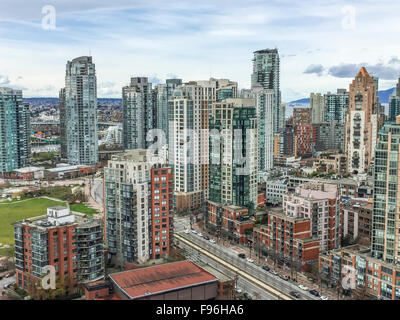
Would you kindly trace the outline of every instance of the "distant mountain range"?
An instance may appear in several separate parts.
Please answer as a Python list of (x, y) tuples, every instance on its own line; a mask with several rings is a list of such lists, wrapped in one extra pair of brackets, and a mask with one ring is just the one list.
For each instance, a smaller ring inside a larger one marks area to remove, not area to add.
[[(379, 91), (378, 92), (379, 99), (382, 104), (388, 104), (390, 95), (397, 89), (395, 88), (390, 88), (390, 89)], [(308, 104), (310, 103), (310, 99), (308, 98), (305, 98), (297, 100), (287, 103), (290, 104)]]
[[(28, 103), (32, 106), (54, 105), (58, 105), (59, 99), (59, 98), (44, 97), (41, 97), (37, 98), (24, 98), (24, 103)], [(116, 98), (98, 98), (98, 104), (101, 105), (121, 105), (122, 103), (122, 99)]]

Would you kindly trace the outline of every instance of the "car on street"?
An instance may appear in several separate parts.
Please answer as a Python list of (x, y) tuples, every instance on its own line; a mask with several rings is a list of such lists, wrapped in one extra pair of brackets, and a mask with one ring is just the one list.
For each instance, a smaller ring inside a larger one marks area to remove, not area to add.
[(310, 290), (309, 293), (317, 297), (319, 296), (319, 294), (317, 290)]
[(202, 237), (206, 240), (210, 240), (211, 239), (207, 236)]
[(242, 290), (239, 288), (237, 288), (236, 291), (238, 293), (242, 293)]
[(305, 286), (300, 284), (298, 287), (303, 290), (306, 291), (310, 290), (309, 289), (309, 288)]
[(196, 230), (192, 229), (191, 232), (195, 234), (197, 234)]
[(326, 296), (322, 296), (324, 295), (320, 296), (320, 299), (323, 300), (328, 300), (330, 299)]
[(2, 287), (5, 289), (7, 289), (16, 283), (14, 282), (6, 284)]
[(285, 275), (281, 275), (280, 273), (279, 277), (284, 280), (287, 281), (289, 280), (289, 277)]
[(186, 228), (184, 232), (187, 234), (191, 231), (188, 230)]
[(278, 275), (278, 274), (275, 270), (271, 269), (270, 272), (270, 273), (274, 275)]
[(249, 258), (247, 258), (247, 260), (249, 263), (253, 263), (255, 261), (253, 259)]
[(244, 259), (246, 258), (244, 257), (246, 257), (244, 253), (239, 253), (238, 256), (239, 258)]
[(209, 243), (216, 243), (216, 241), (212, 239), (208, 240), (211, 242)]
[(5, 278), (8, 278), (14, 275), (14, 273), (12, 272), (8, 273), (5, 275)]
[(300, 294), (296, 291), (292, 291), (291, 290), (290, 295), (296, 298), (300, 298)]
[(267, 266), (262, 266), (262, 269), (266, 271), (270, 271), (270, 268)]
[(252, 300), (252, 296), (250, 294), (246, 293), (244, 293), (245, 298), (249, 300)]
[(203, 237), (202, 233), (199, 232), (198, 235), (199, 237)]

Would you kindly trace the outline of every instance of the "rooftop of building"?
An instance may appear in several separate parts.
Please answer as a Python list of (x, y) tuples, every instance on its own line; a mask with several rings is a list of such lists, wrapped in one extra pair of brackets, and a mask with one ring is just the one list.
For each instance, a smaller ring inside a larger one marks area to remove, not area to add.
[(92, 57), (90, 56), (82, 56), (78, 57), (72, 60), (72, 62), (88, 63), (92, 63)]
[(232, 104), (233, 106), (237, 108), (240, 107), (255, 107), (255, 99), (249, 98), (228, 98), (219, 103), (215, 104), (217, 105), (220, 104), (224, 104), (224, 103), (228, 104)]
[(278, 53), (278, 49), (274, 48), (276, 49), (264, 49), (255, 51), (252, 53)]
[(344, 203), (344, 208), (348, 209), (349, 208), (362, 208), (370, 210), (373, 208), (373, 203), (367, 199), (365, 198), (353, 198)]
[[(47, 208), (47, 214), (39, 216), (29, 218), (15, 223), (29, 226), (34, 227), (45, 230), (49, 228), (53, 228), (59, 226), (64, 226), (77, 224), (81, 227), (87, 228), (94, 227), (99, 225), (99, 221), (85, 214), (73, 211), (70, 211), (69, 207), (59, 206), (55, 206)], [(52, 212), (58, 212), (59, 216), (54, 216)]]
[(182, 289), (199, 285), (218, 281), (217, 277), (213, 275), (209, 272), (203, 269), (192, 262), (186, 260), (176, 262), (142, 268), (111, 274), (110, 279), (128, 298), (133, 299), (144, 297), (151, 295), (161, 294), (178, 289)]
[(46, 168), (42, 167), (28, 166), (29, 167), (18, 168), (20, 169), (15, 169), (14, 172), (23, 173), (30, 173), (40, 171), (42, 171)]
[(116, 154), (111, 157), (111, 161), (128, 161), (140, 163), (139, 162), (159, 163), (163, 163), (164, 161), (162, 157), (154, 156), (153, 155), (150, 159), (147, 155), (147, 149), (130, 149), (132, 150), (127, 150), (123, 153)]
[(338, 197), (338, 186), (334, 184), (325, 183), (317, 182), (311, 182), (302, 185), (296, 188), (295, 195), (304, 198), (316, 200), (331, 199)]
[(273, 216), (272, 215), (282, 219), (285, 220), (292, 222), (308, 221), (309, 219), (310, 218), (303, 217), (297, 216), (299, 217), (293, 217), (289, 215), (286, 214), (282, 208), (280, 208), (276, 210), (271, 210), (269, 211), (269, 215)]
[(55, 168), (45, 169), (49, 172), (55, 173), (60, 172), (68, 171), (77, 170), (80, 168), (86, 168), (91, 166), (81, 165), (69, 165), (67, 166), (60, 166)]

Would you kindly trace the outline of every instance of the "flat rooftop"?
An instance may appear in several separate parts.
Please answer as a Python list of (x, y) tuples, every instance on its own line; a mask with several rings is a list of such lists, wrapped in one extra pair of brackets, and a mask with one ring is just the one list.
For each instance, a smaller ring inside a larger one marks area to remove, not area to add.
[(181, 261), (137, 269), (125, 271), (118, 273), (111, 274), (110, 278), (113, 283), (117, 285), (124, 294), (131, 299), (139, 298), (151, 295), (161, 294), (166, 292), (218, 281), (219, 280), (215, 276), (191, 262), (186, 260), (187, 261)]

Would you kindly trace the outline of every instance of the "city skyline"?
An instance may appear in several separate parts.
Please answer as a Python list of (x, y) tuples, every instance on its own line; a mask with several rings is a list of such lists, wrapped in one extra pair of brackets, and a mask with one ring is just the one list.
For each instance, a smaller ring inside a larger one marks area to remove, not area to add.
[[(98, 96), (120, 98), (122, 87), (128, 84), (127, 79), (133, 76), (147, 76), (153, 85), (164, 82), (168, 78), (181, 78), (184, 82), (192, 80), (205, 80), (210, 77), (231, 79), (238, 82), (239, 88), (250, 88), (251, 62), (254, 51), (265, 48), (279, 48), (281, 63), (281, 81), (282, 101), (287, 102), (306, 97), (312, 92), (325, 92), (348, 87), (350, 81), (361, 65), (365, 65), (371, 74), (380, 78), (380, 89), (392, 88), (400, 73), (400, 60), (396, 55), (399, 47), (393, 40), (399, 25), (394, 14), (396, 5), (384, 0), (377, 9), (373, 1), (365, 1), (361, 4), (353, 1), (308, 1), (287, 6), (288, 1), (272, 1), (267, 4), (257, 1), (228, 3), (222, 0), (217, 4), (210, 1), (195, 5), (180, 1), (171, 2), (168, 8), (140, 1), (116, 1), (112, 5), (101, 1), (81, 3), (73, 1), (66, 3), (56, 2), (52, 4), (55, 11), (55, 30), (42, 29), (42, 19), (47, 15), (41, 11), (48, 4), (43, 1), (34, 0), (16, 10), (9, 0), (0, 3), (0, 35), (3, 58), (0, 62), (0, 85), (24, 90), (25, 97), (57, 97), (63, 80), (62, 71), (65, 60), (75, 56), (92, 55), (97, 63), (98, 77)], [(29, 64), (20, 62), (29, 59)]]

